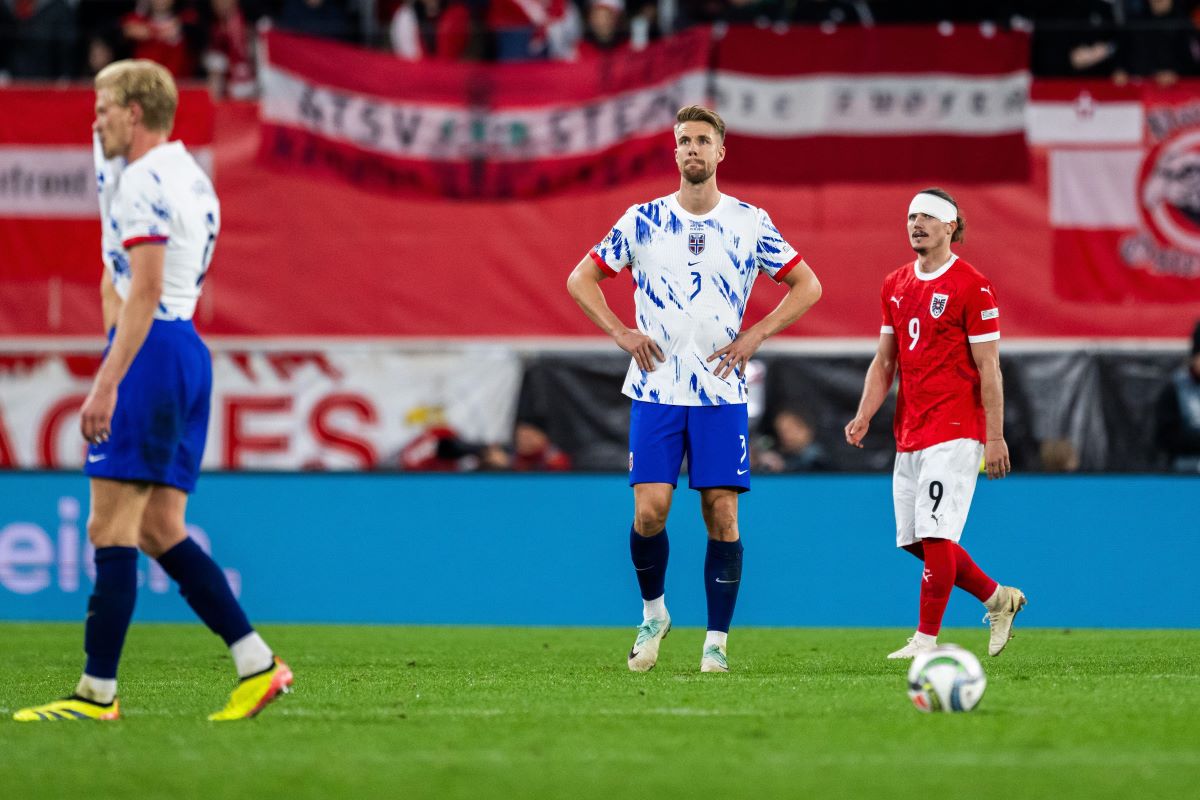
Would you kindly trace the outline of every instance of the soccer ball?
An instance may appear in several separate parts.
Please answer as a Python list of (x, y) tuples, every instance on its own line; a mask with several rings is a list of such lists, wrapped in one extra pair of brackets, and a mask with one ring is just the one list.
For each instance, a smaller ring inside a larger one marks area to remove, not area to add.
[(917, 709), (923, 712), (961, 712), (970, 711), (976, 707), (985, 692), (987, 680), (978, 658), (967, 650), (952, 644), (945, 644), (916, 656), (908, 673), (908, 695)]

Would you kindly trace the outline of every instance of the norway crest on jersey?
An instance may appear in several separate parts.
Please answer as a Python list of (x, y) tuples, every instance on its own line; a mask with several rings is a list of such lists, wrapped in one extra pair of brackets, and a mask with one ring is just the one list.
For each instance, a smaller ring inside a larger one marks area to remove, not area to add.
[(694, 255), (699, 255), (704, 251), (705, 245), (705, 232), (690, 232), (688, 238), (688, 250)]
[(945, 311), (949, 297), (948, 294), (933, 293), (930, 304), (930, 314), (935, 319), (939, 318)]

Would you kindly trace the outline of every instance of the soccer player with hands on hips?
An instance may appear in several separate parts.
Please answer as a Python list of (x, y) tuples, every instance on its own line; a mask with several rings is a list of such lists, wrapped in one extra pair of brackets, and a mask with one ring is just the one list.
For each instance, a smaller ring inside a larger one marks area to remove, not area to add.
[(117, 667), (136, 599), (138, 548), (150, 555), (179, 586), (181, 594), (205, 624), (229, 646), (239, 680), (226, 707), (208, 718), (217, 721), (251, 717), (292, 684), (292, 674), (249, 623), (222, 570), (186, 532), (185, 514), (188, 497), (195, 487), (207, 432), (212, 372), (210, 355), (193, 326), (192, 317), (220, 226), (219, 204), (210, 181), (181, 143), (169, 141), (179, 96), (169, 72), (147, 60), (125, 60), (109, 65), (95, 77), (96, 97), (93, 139), (100, 196), (104, 274), (101, 281), (102, 312), (110, 343), (81, 410), (81, 432), (89, 444), (84, 472), (90, 477), (89, 539), (95, 550), (95, 586), (89, 602), (84, 634), (85, 668), (72, 697), (15, 712), (17, 721), (117, 720)]
[[(632, 357), (622, 392), (631, 398), (629, 470), (635, 508), (630, 537), (632, 559), (643, 600), (643, 619), (628, 657), (628, 668), (641, 673), (653, 668), (672, 621), (665, 605), (665, 577), (669, 552), (666, 522), (685, 453), (691, 488), (698, 490), (708, 538), (704, 572), (708, 619), (700, 666), (702, 672), (728, 672), (727, 637), (741, 580), (743, 550), (737, 522), (738, 495), (751, 487), (745, 369), (763, 341), (795, 322), (820, 298), (821, 286), (811, 269), (782, 237), (766, 212), (718, 191), (715, 170), (726, 154), (724, 122), (715, 112), (697, 105), (680, 109), (674, 129), (675, 158), (681, 177), (679, 191), (629, 208), (601, 242), (579, 262), (568, 279), (568, 291), (590, 319)], [(747, 299), (760, 270), (788, 290), (775, 309), (752, 327), (741, 329)], [(608, 306), (599, 282), (630, 268), (635, 286), (636, 327), (628, 327)]]
[(857, 414), (844, 428), (847, 443), (861, 448), (871, 420), (888, 395), (897, 371), (900, 377), (894, 427), (897, 450), (893, 479), (897, 545), (924, 561), (920, 589), (919, 627), (907, 644), (887, 657), (902, 660), (934, 648), (952, 588), (958, 586), (985, 603), (990, 625), (989, 655), (997, 656), (1009, 641), (1014, 618), (1027, 601), (1020, 589), (1000, 585), (981, 570), (959, 544), (982, 462), (990, 479), (1004, 478), (1012, 468), (1003, 432), (1003, 395), (999, 356), (999, 310), (994, 288), (978, 270), (951, 252), (951, 243), (963, 241), (965, 222), (953, 197), (936, 187), (919, 192), (910, 203), (907, 220), (908, 241), (918, 257), (885, 277), (881, 293), (882, 325), (878, 350), (868, 369)]

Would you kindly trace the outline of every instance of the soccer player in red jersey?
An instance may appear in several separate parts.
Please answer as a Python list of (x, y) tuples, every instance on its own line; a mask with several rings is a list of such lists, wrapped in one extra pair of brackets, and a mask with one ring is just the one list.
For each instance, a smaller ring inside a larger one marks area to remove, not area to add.
[(1020, 589), (1000, 585), (983, 572), (958, 543), (969, 511), (982, 458), (990, 479), (1004, 478), (1012, 468), (1003, 432), (1003, 395), (999, 356), (999, 311), (993, 286), (979, 271), (951, 252), (951, 243), (962, 241), (966, 224), (952, 196), (935, 187), (918, 193), (910, 203), (907, 225), (909, 242), (918, 257), (885, 277), (881, 293), (882, 325), (878, 350), (868, 370), (857, 414), (845, 427), (846, 442), (859, 448), (873, 418), (888, 394), (898, 370), (900, 378), (894, 428), (897, 447), (893, 484), (898, 545), (924, 561), (920, 593), (919, 627), (906, 646), (888, 655), (893, 659), (910, 658), (935, 646), (952, 587), (959, 586), (985, 603), (991, 627), (988, 655), (998, 656), (1010, 639), (1013, 620), (1027, 601)]

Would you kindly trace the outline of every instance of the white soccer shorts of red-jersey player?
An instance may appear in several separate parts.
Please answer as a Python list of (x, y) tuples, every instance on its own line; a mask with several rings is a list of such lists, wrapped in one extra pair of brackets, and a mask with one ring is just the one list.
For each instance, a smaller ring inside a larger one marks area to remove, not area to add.
[(958, 541), (968, 514), (986, 441), (986, 417), (982, 401), (980, 376), (971, 351), (971, 344), (999, 340), (999, 311), (994, 290), (989, 281), (967, 262), (953, 255), (945, 265), (931, 273), (922, 273), (912, 261), (888, 275), (881, 290), (882, 333), (895, 335), (900, 383), (894, 426), (897, 449), (893, 485), (899, 547), (924, 538), (942, 538)]

